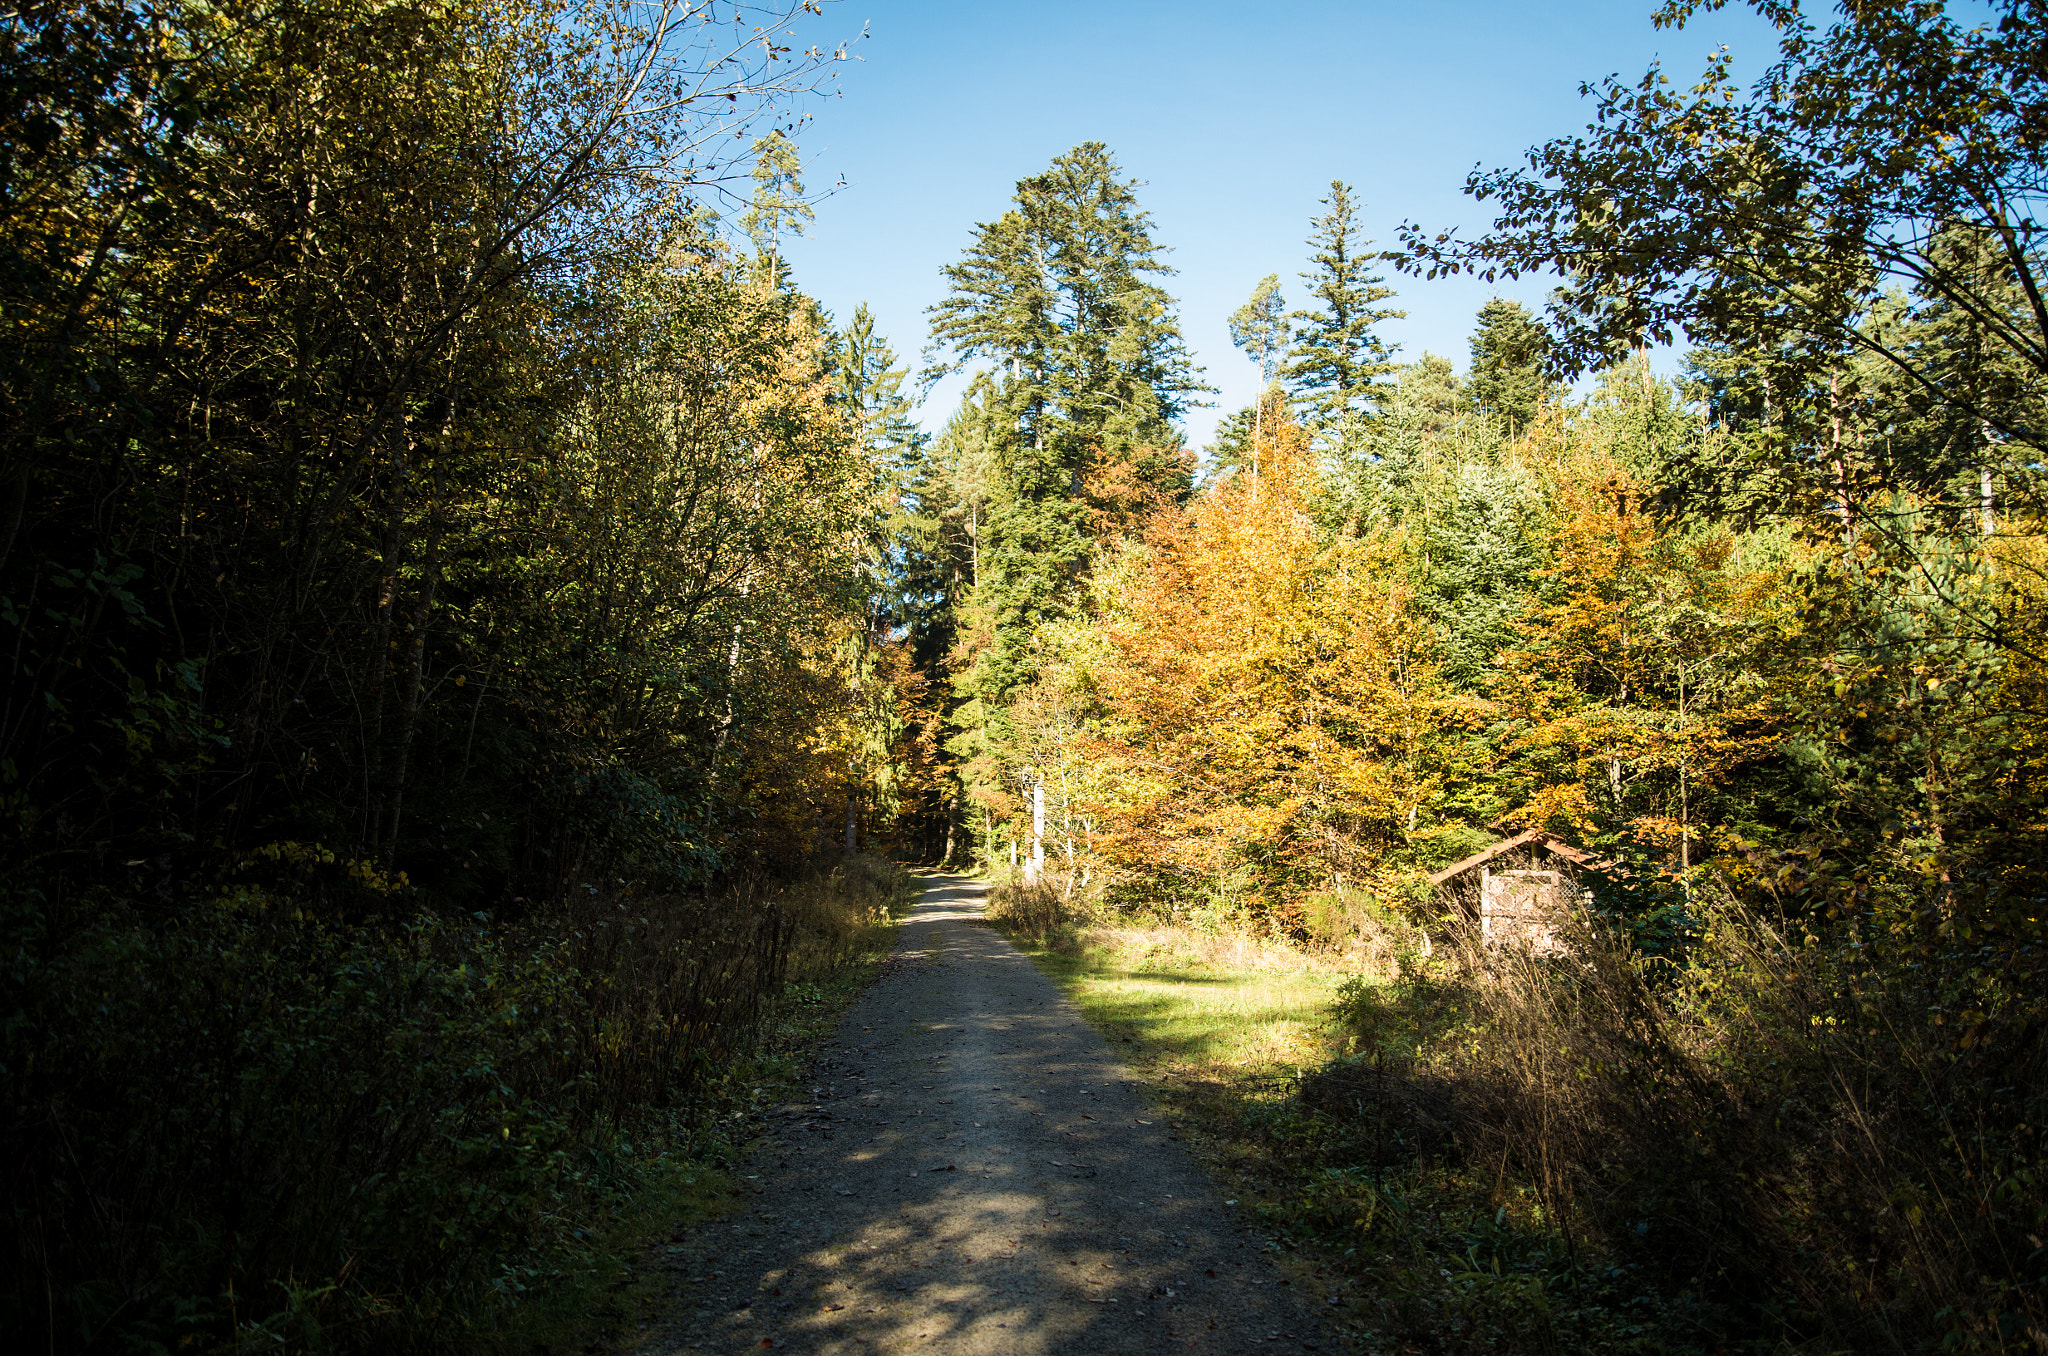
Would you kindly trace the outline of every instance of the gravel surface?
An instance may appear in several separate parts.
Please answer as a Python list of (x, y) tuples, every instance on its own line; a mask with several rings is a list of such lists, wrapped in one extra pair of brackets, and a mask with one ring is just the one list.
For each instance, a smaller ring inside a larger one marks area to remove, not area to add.
[(651, 1331), (645, 1352), (968, 1353), (1112, 1353), (1338, 1349), (1313, 1297), (1275, 1269), (1105, 1043), (1026, 958), (981, 920), (981, 885), (939, 876), (903, 925), (895, 952), (812, 1070), (811, 1101), (781, 1108), (769, 1139), (757, 1149), (746, 1207), (689, 1235), (670, 1258), (678, 1279), (674, 1310)]

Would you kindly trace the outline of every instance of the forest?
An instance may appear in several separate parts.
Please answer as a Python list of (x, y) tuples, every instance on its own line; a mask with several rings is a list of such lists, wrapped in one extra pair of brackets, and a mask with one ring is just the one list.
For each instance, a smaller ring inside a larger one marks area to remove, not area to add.
[[(801, 111), (841, 60), (816, 5), (602, 0), (50, 0), (0, 17), (0, 825), (0, 1142), (7, 1156), (0, 1326), (49, 1351), (508, 1349), (507, 1324), (600, 1247), (593, 1223), (662, 1175), (726, 1154), (765, 1032), (860, 961), (918, 864), (982, 873), (1040, 932), (1105, 917), (1382, 957), (1336, 1008), (1351, 1044), (1301, 1095), (1369, 1082), (1410, 1107), (1456, 1098), (1449, 1138), (1324, 1095), (1296, 1229), (1305, 1246), (1473, 1259), (1458, 1322), (1404, 1310), (1411, 1350), (2048, 1351), (2047, 1114), (2048, 606), (2048, 3), (1755, 2), (1780, 44), (1760, 79), (1654, 70), (1589, 86), (1591, 123), (1465, 185), (1488, 229), (1365, 239), (1353, 183), (1303, 206), (1310, 270), (1263, 281), (1228, 322), (1264, 393), (1195, 448), (1184, 421), (1212, 393), (1180, 330), (1169, 236), (1108, 144), (1080, 143), (991, 203), (916, 337), (821, 307), (782, 253), (812, 222)], [(1487, 955), (1429, 878), (1525, 830), (1545, 830), (1598, 862), (1565, 956)], [(1497, 298), (1474, 316), (1469, 355), (1403, 357), (1385, 336), (1403, 294), (1448, 274), (1555, 281), (1541, 309)], [(917, 423), (919, 390), (967, 379), (936, 428)], [(1719, 0), (1668, 0), (1651, 18), (1675, 30)]]

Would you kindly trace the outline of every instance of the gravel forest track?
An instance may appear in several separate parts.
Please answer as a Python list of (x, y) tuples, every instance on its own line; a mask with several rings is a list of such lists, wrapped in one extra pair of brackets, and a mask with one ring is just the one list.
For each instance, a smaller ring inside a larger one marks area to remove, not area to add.
[(1314, 1298), (1276, 1270), (1103, 1041), (1031, 962), (982, 920), (982, 885), (960, 877), (935, 877), (905, 922), (883, 974), (856, 1003), (812, 1070), (809, 1101), (781, 1108), (767, 1139), (757, 1146), (748, 1199), (727, 1217), (693, 1230), (668, 1256), (677, 1278), (672, 1309), (648, 1331), (645, 1353), (723, 1353), (766, 1350), (827, 1354), (926, 1352), (973, 1356), (1338, 1349)]

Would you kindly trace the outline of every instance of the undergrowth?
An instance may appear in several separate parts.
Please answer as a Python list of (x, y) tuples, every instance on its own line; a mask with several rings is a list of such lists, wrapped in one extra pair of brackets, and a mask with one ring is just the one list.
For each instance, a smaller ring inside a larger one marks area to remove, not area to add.
[(717, 1170), (777, 1067), (779, 1032), (874, 952), (877, 929), (910, 894), (910, 876), (891, 863), (857, 858), (813, 879), (745, 897), (638, 897), (589, 890), (507, 922), (413, 910), (395, 890), (352, 917), (312, 905), (289, 878), (239, 884), (183, 909), (151, 913), (112, 902), (59, 914), (20, 892), (0, 900), (6, 963), (3, 1145), (12, 1164), (0, 1327), (50, 1350), (309, 1351), (487, 1348), (566, 1294), (573, 1310), (644, 1208), (685, 1214), (718, 1190)]
[[(770, 1107), (789, 1100), (817, 1047), (866, 985), (893, 943), (893, 930), (879, 917), (866, 930), (859, 950), (848, 963), (811, 981), (790, 984), (745, 1051), (716, 1082), (705, 1085), (693, 1116), (671, 1118), (658, 1132), (660, 1145), (632, 1188), (615, 1194), (591, 1220), (580, 1246), (564, 1252), (549, 1286), (527, 1303), (501, 1310), (496, 1323), (478, 1335), (478, 1350), (512, 1354), (635, 1349), (643, 1328), (676, 1293), (675, 1277), (662, 1264), (681, 1247), (688, 1229), (735, 1209), (741, 1184), (735, 1177)], [(893, 919), (917, 900), (915, 883), (898, 891), (887, 910)]]
[(1069, 907), (1035, 931), (1004, 924), (1149, 1079), (1156, 1097), (1279, 1249), (1296, 1257), (1367, 1351), (1577, 1352), (2044, 1351), (2044, 1198), (2037, 1180), (2038, 1032), (2013, 1012), (1977, 1012), (1961, 1031), (1928, 1013), (1939, 1000), (1934, 978), (1785, 932), (1730, 905), (1707, 924), (1683, 964), (1643, 957), (1622, 935), (1582, 922), (1566, 955), (1542, 959), (1386, 921), (1368, 969), (1334, 947), (1110, 917)]

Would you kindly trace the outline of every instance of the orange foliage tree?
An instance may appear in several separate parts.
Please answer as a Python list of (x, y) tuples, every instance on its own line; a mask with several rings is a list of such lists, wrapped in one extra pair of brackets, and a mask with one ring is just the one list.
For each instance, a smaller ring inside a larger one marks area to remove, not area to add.
[(1782, 733), (1767, 644), (1788, 628), (1781, 568), (1748, 568), (1735, 558), (1737, 538), (1724, 528), (1685, 531), (1652, 515), (1648, 489), (1596, 438), (1528, 449), (1547, 485), (1552, 514), (1548, 566), (1536, 572), (1542, 596), (1520, 625), (1520, 641), (1497, 656), (1493, 691), (1502, 725), (1501, 759), (1523, 805), (1508, 818), (1517, 825), (1553, 827), (1591, 841), (1627, 838), (1684, 872), (1697, 863), (1730, 809), (1713, 803), (1733, 770), (1774, 751)]
[(1419, 652), (1423, 636), (1407, 610), (1408, 592), (1398, 539), (1327, 538), (1310, 517), (1317, 472), (1303, 431), (1282, 414), (1266, 425), (1248, 467), (1199, 496), (1187, 511), (1162, 512), (1124, 562), (1103, 616), (1105, 647), (1092, 676), (1103, 710), (1088, 752), (1096, 763), (1100, 850), (1128, 878), (1207, 891), (1271, 905), (1347, 880), (1364, 884), (1381, 873), (1388, 853), (1401, 845), (1432, 785), (1421, 754), (1432, 724), (1435, 676)]

